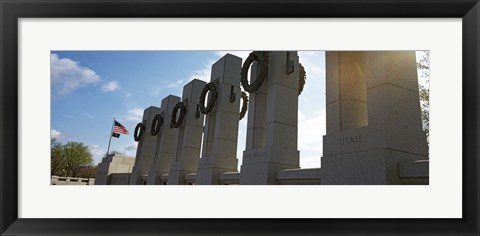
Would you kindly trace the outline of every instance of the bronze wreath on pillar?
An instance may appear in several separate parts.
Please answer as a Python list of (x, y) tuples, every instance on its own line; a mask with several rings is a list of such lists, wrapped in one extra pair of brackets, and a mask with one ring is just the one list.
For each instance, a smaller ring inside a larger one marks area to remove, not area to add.
[(134, 140), (137, 142), (141, 139), (145, 130), (145, 125), (142, 123), (138, 123), (135, 128), (134, 133)]
[(151, 130), (151, 134), (152, 136), (156, 136), (159, 133), (160, 129), (164, 122), (164, 119), (162, 115), (160, 114), (156, 114), (153, 119), (152, 121)]
[[(201, 113), (206, 114), (210, 113), (215, 105), (217, 98), (218, 98), (218, 94), (216, 86), (214, 82), (208, 82), (210, 83), (206, 84), (201, 92), (199, 100), (200, 105), (199, 108), (201, 112)], [(208, 102), (207, 107), (204, 106), (206, 97), (208, 91), (210, 91), (211, 95), (211, 96)]]
[(242, 120), (245, 115), (247, 111), (248, 105), (248, 97), (246, 93), (242, 91), (241, 93), (241, 97), (243, 102), (242, 104), (242, 108), (240, 113), (240, 117), (239, 120)]
[[(175, 106), (172, 112), (171, 125), (170, 127), (173, 128), (178, 128), (182, 123), (185, 117), (186, 113), (186, 108), (183, 102), (178, 102)], [(180, 108), (180, 112), (179, 116), (178, 121), (176, 119), (177, 113)]]
[(298, 94), (299, 96), (302, 92), (304, 88), (306, 80), (306, 74), (305, 69), (301, 63), (299, 63), (299, 80)]
[[(241, 83), (244, 90), (250, 93), (256, 92), (260, 87), (268, 75), (268, 52), (259, 51), (255, 51), (250, 53), (243, 65), (241, 71)], [(249, 84), (247, 77), (248, 72), (249, 68), (253, 61), (257, 61), (261, 72), (257, 74), (256, 80)]]

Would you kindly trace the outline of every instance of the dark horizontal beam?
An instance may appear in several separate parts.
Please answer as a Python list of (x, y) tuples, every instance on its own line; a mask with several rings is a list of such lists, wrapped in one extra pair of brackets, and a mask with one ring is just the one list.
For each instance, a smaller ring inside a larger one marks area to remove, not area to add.
[[(386, 234), (394, 229), (396, 234), (419, 234), (431, 232), (442, 232), (445, 236), (457, 232), (462, 232), (462, 219), (336, 219), (19, 219), (4, 233), (8, 235), (24, 234), (28, 235), (40, 232), (44, 235), (65, 235), (69, 234), (84, 235), (88, 234), (99, 235), (144, 235), (159, 231), (166, 235), (175, 234), (187, 234), (191, 233), (207, 235), (214, 235), (219, 232), (223, 235), (235, 234), (237, 235), (275, 233), (280, 233), (290, 235), (315, 232), (321, 230), (323, 234), (345, 232), (369, 232), (369, 234)], [(396, 227), (399, 225), (407, 225), (410, 227)]]
[(260, 18), (295, 17), (307, 18), (318, 17), (340, 17), (344, 18), (367, 17), (417, 17), (421, 18), (438, 17), (462, 17), (466, 11), (474, 6), (477, 1), (440, 1), (350, 1), (341, 0), (335, 1), (331, 0), (327, 1), (246, 1), (186, 1), (182, 0), (174, 1), (84, 1), (67, 0), (65, 1), (5, 1), (4, 10), (12, 13), (17, 17), (91, 17), (95, 18), (128, 17), (205, 17), (256, 17)]

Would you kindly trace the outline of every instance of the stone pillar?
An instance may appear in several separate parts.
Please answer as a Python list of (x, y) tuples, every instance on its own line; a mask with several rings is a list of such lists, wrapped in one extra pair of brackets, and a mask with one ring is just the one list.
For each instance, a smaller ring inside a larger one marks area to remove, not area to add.
[(328, 79), (326, 82), (326, 103), (327, 133), (367, 126), (368, 125), (367, 102), (367, 93), (366, 88), (364, 52), (326, 52), (326, 75)]
[(200, 151), (203, 129), (204, 115), (200, 113), (198, 106), (201, 92), (206, 83), (206, 82), (196, 79), (195, 79), (185, 85), (183, 90), (182, 99), (187, 111), (184, 119), (182, 123), (178, 128), (178, 133), (176, 143), (176, 149), (174, 155), (174, 159), (169, 173), (168, 182), (169, 185), (178, 185), (185, 184), (185, 175), (196, 172), (198, 165), (198, 161), (200, 157)]
[[(173, 95), (169, 95), (162, 100), (160, 109), (160, 113), (163, 117), (163, 123), (157, 136), (155, 154), (148, 174), (147, 183), (149, 185), (158, 185), (162, 184), (159, 178), (164, 174), (168, 174), (170, 169), (173, 156), (174, 152), (176, 148), (175, 144), (177, 132), (179, 130), (170, 128), (170, 122), (172, 114), (172, 111), (176, 104), (180, 101), (179, 97)], [(151, 131), (151, 127), (147, 129), (150, 134)]]
[[(263, 148), (265, 145), (266, 114), (267, 98), (267, 81), (264, 81), (262, 85), (257, 92), (249, 94), (247, 129), (246, 150), (250, 150), (259, 148)], [(250, 79), (252, 82), (255, 81), (259, 69), (256, 62), (254, 62), (251, 67), (251, 74)]]
[[(249, 116), (248, 115), (246, 150), (244, 152), (240, 176), (240, 184), (278, 184), (276, 180), (276, 173), (281, 170), (299, 168), (299, 152), (297, 148), (298, 98), (298, 87), (299, 65), (297, 52), (274, 51), (269, 53), (269, 64), (268, 77), (259, 90), (255, 93), (250, 93)], [(252, 68), (251, 78), (256, 79), (256, 67), (255, 64)], [(287, 71), (287, 64), (293, 65), (293, 71)]]
[(196, 176), (196, 184), (219, 184), (219, 175), (224, 172), (237, 172), (237, 167), (238, 161), (236, 156), (238, 136), (239, 116), (240, 103), (241, 99), (240, 80), (240, 75), (242, 59), (232, 55), (228, 54), (219, 60), (212, 66), (211, 81), (215, 83), (218, 91), (218, 98), (215, 106), (211, 112), (206, 115), (206, 119), (203, 143), (202, 154)]
[(415, 51), (388, 51), (386, 52), (370, 52), (366, 53), (367, 73), (368, 111), (368, 115), (372, 128), (376, 129), (378, 133), (385, 135), (385, 142), (378, 146), (385, 148), (398, 151), (403, 151), (427, 156), (427, 147), (425, 134), (422, 129), (422, 125), (417, 73), (415, 55)]
[(136, 155), (135, 162), (129, 182), (130, 185), (142, 185), (146, 184), (146, 180), (148, 173), (151, 162), (152, 163), (155, 152), (156, 142), (156, 137), (151, 135), (149, 131), (152, 123), (152, 121), (155, 115), (160, 113), (160, 108), (152, 106), (145, 109), (144, 112), (142, 122), (145, 126), (145, 131), (141, 138), (138, 142)]
[[(427, 145), (425, 132), (422, 130), (415, 55), (414, 51), (379, 51), (375, 52), (327, 52), (327, 79), (327, 133), (324, 137), (321, 184), (402, 184), (399, 177), (399, 165), (402, 163), (428, 159)], [(367, 100), (366, 107), (368, 116), (365, 122), (365, 110), (359, 102), (348, 107), (341, 107), (345, 92), (351, 93), (363, 102), (363, 94), (365, 90)], [(349, 69), (351, 74), (358, 74), (349, 78), (349, 89), (345, 90), (342, 84), (342, 73)], [(358, 73), (353, 73), (349, 68), (357, 68)], [(335, 88), (338, 83), (340, 94)], [(346, 129), (345, 121), (349, 124)], [(340, 106), (335, 105), (340, 102)]]

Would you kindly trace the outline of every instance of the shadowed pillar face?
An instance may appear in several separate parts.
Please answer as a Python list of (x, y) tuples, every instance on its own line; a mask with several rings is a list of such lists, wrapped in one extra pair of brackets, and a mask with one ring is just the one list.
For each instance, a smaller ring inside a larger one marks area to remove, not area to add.
[(196, 79), (194, 79), (183, 87), (182, 100), (186, 109), (186, 112), (184, 120), (178, 128), (178, 133), (176, 143), (177, 148), (174, 153), (168, 179), (168, 184), (185, 184), (185, 175), (196, 172), (200, 155), (200, 151), (203, 129), (204, 116), (202, 115), (197, 116), (197, 111), (201, 92), (206, 83), (206, 82)]
[(377, 51), (375, 52), (366, 52), (367, 82), (369, 126), (373, 129), (384, 132), (385, 138), (384, 147), (391, 149), (419, 154), (422, 155), (427, 155), (427, 149), (425, 133), (422, 129), (421, 111), (419, 97), (417, 71), (415, 51)]
[(379, 51), (357, 52), (342, 52), (332, 51), (326, 53), (326, 87), (327, 115), (327, 140), (324, 139), (324, 155), (333, 154), (329, 138), (341, 133), (340, 146), (345, 138), (357, 136), (361, 134), (347, 136), (345, 131), (360, 132), (358, 128), (367, 127), (370, 138), (366, 138), (367, 134), (362, 135), (361, 143), (363, 148), (388, 148), (426, 155), (426, 150), (423, 136), (418, 86), (415, 51)]
[(367, 96), (365, 70), (365, 52), (326, 52), (327, 65), (326, 70), (326, 80), (327, 122), (327, 133), (336, 132), (366, 126), (368, 125)]
[[(327, 134), (323, 137), (322, 178), (322, 184), (398, 184), (403, 183), (399, 173), (399, 166), (414, 163), (420, 160), (428, 160), (426, 137), (421, 125), (421, 121), (415, 51), (385, 51), (345, 52), (331, 51), (326, 53)], [(418, 182), (428, 183), (428, 176), (419, 176)]]
[(392, 127), (402, 124), (417, 130), (421, 130), (421, 120), (417, 73), (415, 51), (388, 51), (386, 52), (367, 52), (365, 57), (366, 65), (369, 68), (367, 72), (367, 88), (369, 96), (369, 101), (368, 103), (372, 105), (369, 109), (369, 118), (373, 124)]
[[(157, 140), (156, 142), (155, 155), (149, 171), (147, 180), (147, 184), (161, 184), (160, 178), (162, 174), (166, 174), (169, 172), (172, 159), (173, 159), (173, 154), (176, 148), (176, 138), (177, 130), (169, 127), (170, 119), (171, 121), (172, 111), (175, 106), (180, 100), (180, 98), (176, 96), (170, 95), (162, 99), (160, 110), (160, 114), (163, 118), (163, 125), (160, 120), (156, 124), (161, 123), (160, 127), (159, 132), (156, 136)], [(151, 134), (151, 127), (147, 127), (146, 133)]]
[[(270, 51), (268, 58), (268, 76), (258, 91), (250, 94), (249, 110), (247, 128), (246, 150), (244, 152), (240, 176), (240, 184), (278, 184), (276, 180), (276, 173), (281, 170), (299, 168), (299, 152), (297, 146), (298, 103), (299, 65), (297, 52), (293, 51), (289, 52), (285, 51)], [(261, 69), (255, 63), (252, 67), (252, 78), (256, 79), (257, 71)]]
[[(241, 98), (240, 83), (240, 76), (242, 64), (242, 59), (233, 55), (227, 54), (212, 65), (211, 82), (215, 82), (218, 97), (212, 110), (204, 116), (206, 120), (205, 125), (202, 154), (202, 158), (200, 159), (196, 177), (196, 184), (219, 184), (219, 175), (224, 172), (236, 172), (238, 162), (236, 156), (238, 135), (239, 117), (240, 102)], [(211, 100), (211, 95), (207, 103)]]
[[(267, 105), (267, 86), (265, 81), (256, 92), (249, 95), (247, 132), (246, 149), (252, 149), (263, 148), (265, 145), (265, 138), (266, 116), (266, 112), (265, 108)], [(259, 68), (258, 63), (254, 62), (251, 67), (250, 72), (250, 79), (253, 83), (256, 79), (259, 72)]]
[(156, 145), (156, 137), (151, 135), (149, 131), (154, 117), (157, 114), (161, 112), (159, 107), (152, 106), (144, 110), (143, 121), (144, 126), (145, 124), (145, 130), (141, 138), (138, 143), (137, 151), (135, 161), (135, 165), (132, 171), (132, 175), (130, 179), (129, 184), (134, 185), (141, 184), (146, 184), (146, 176), (148, 175), (149, 167), (153, 161), (155, 153)]

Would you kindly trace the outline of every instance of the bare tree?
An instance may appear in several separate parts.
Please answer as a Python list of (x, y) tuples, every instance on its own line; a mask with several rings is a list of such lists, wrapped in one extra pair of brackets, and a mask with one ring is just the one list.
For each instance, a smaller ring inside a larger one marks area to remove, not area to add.
[(422, 77), (425, 78), (425, 85), (419, 85), (419, 92), (421, 107), (421, 113), (423, 129), (425, 130), (427, 137), (427, 142), (429, 142), (429, 113), (430, 109), (429, 104), (429, 93), (430, 71), (430, 51), (424, 51), (424, 54), (417, 64), (417, 68), (420, 70), (421, 74)]

